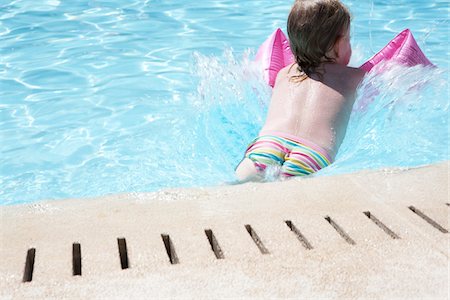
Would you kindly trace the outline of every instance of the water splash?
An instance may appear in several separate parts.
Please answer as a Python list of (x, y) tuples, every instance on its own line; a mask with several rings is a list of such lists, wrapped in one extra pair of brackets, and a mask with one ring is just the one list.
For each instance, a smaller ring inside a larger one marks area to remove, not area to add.
[(359, 90), (359, 94), (355, 104), (356, 109), (352, 114), (348, 127), (346, 136), (336, 158), (335, 163), (320, 173), (326, 175), (351, 172), (363, 169), (375, 169), (385, 167), (413, 167), (449, 159), (449, 133), (448, 128), (449, 112), (447, 71), (436, 68), (420, 66), (409, 68), (397, 65), (392, 65), (384, 72), (379, 74), (377, 68), (367, 75)]
[[(197, 76), (199, 80), (196, 93), (191, 96), (192, 111), (196, 111), (197, 127), (195, 131), (198, 138), (203, 139), (199, 145), (205, 145), (206, 149), (198, 149), (205, 155), (211, 157), (210, 164), (216, 167), (211, 169), (212, 174), (217, 171), (228, 172), (228, 177), (234, 173), (234, 168), (242, 157), (247, 146), (256, 136), (264, 121), (270, 97), (271, 90), (264, 81), (262, 77), (261, 66), (250, 60), (251, 52), (246, 51), (241, 59), (237, 59), (233, 53), (232, 49), (226, 49), (221, 57), (213, 56), (206, 56), (198, 53), (194, 53), (194, 62), (192, 72), (193, 76)], [(227, 179), (233, 180), (232, 176)]]
[[(366, 76), (358, 91), (358, 95), (345, 137), (334, 163), (329, 167), (321, 171), (318, 175), (330, 175), (368, 169), (376, 169), (386, 167), (412, 167), (448, 159), (449, 136), (448, 131), (449, 103), (446, 97), (448, 89), (447, 71), (432, 67), (416, 66), (410, 68), (398, 65), (390, 64), (379, 66)], [(212, 157), (219, 157), (211, 171), (218, 170), (231, 173), (226, 177), (232, 179), (233, 169), (242, 157), (246, 147), (256, 136), (264, 121), (271, 92), (261, 76), (260, 66), (249, 60), (249, 53), (245, 54), (242, 60), (237, 60), (230, 48), (220, 57), (210, 57), (195, 54), (194, 74), (200, 78), (196, 94), (191, 103), (199, 113), (198, 122), (202, 124), (203, 132), (198, 127), (197, 132), (205, 137), (205, 142), (209, 150), (204, 153)], [(275, 179), (275, 170), (265, 178), (270, 181)]]

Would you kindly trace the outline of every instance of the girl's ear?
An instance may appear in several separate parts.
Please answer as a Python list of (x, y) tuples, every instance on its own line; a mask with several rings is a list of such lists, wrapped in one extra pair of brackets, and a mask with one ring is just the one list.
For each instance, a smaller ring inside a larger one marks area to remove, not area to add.
[(337, 59), (339, 56), (339, 48), (340, 48), (339, 44), (340, 38), (338, 38), (335, 42), (333, 46), (326, 54), (326, 56), (333, 59)]
[(335, 42), (333, 47), (333, 51), (334, 57), (332, 57), (336, 59), (339, 58), (340, 52), (340, 45), (341, 37), (338, 37)]
[(331, 49), (326, 53), (325, 52), (326, 57), (330, 58), (335, 59), (338, 57), (337, 48), (337, 44), (335, 43)]

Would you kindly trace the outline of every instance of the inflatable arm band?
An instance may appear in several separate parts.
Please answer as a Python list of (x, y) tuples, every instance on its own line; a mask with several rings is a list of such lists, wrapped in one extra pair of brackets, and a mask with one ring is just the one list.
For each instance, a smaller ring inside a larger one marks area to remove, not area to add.
[[(380, 51), (359, 67), (364, 71), (368, 72), (375, 66), (381, 62), (387, 60), (392, 60), (400, 64), (408, 66), (413, 66), (418, 64), (427, 65), (433, 65), (422, 52), (409, 29), (405, 29), (393, 39)], [(294, 62), (294, 58), (290, 48), (289, 42), (282, 30), (277, 28), (260, 47), (257, 52), (255, 60), (262, 63), (264, 70), (264, 77), (269, 85), (273, 87), (278, 73), (282, 68)]]

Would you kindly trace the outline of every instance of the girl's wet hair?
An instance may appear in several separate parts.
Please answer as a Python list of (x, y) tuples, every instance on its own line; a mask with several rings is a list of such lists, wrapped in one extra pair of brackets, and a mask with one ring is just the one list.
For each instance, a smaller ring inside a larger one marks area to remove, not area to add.
[(322, 62), (333, 62), (334, 60), (326, 55), (333, 47), (340, 36), (349, 28), (351, 16), (347, 8), (339, 0), (296, 0), (289, 15), (287, 23), (287, 30), (290, 42), (290, 46), (300, 71), (300, 75), (295, 77), (301, 81), (315, 73), (320, 74), (317, 69)]

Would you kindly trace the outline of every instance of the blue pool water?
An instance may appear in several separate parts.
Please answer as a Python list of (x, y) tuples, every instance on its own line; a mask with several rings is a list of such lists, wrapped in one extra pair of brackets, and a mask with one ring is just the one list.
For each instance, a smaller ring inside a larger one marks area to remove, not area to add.
[[(131, 1), (103, 0), (60, 1), (0, 0), (0, 204), (22, 203), (41, 200), (91, 196), (125, 192), (154, 191), (162, 188), (219, 185), (232, 181), (234, 168), (241, 158), (248, 142), (255, 136), (263, 122), (271, 91), (263, 82), (258, 68), (251, 62), (257, 48), (276, 27), (284, 29), (291, 1), (233, 1), (227, 0), (189, 1), (135, 0)], [(352, 116), (346, 138), (334, 165), (320, 172), (325, 175), (394, 166), (415, 166), (449, 159), (448, 149), (449, 145), (449, 11), (448, 2), (439, 0), (363, 1), (343, 1), (353, 13), (352, 38), (354, 53), (351, 64), (357, 66), (376, 52), (404, 28), (410, 28), (424, 52), (438, 69), (417, 67), (409, 69), (397, 67), (379, 77), (370, 76), (365, 80), (382, 92), (366, 110), (356, 111)], [(356, 106), (365, 100), (359, 97)]]

